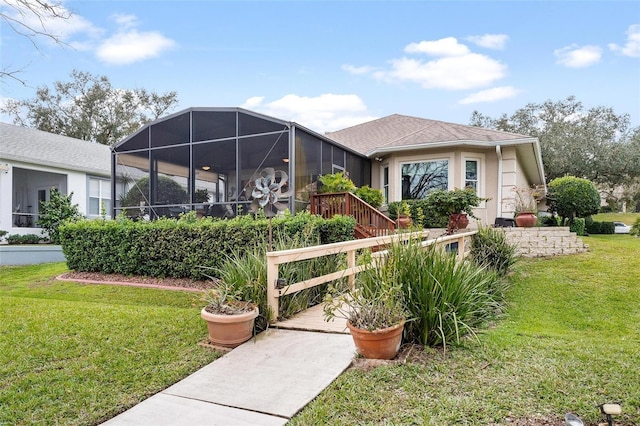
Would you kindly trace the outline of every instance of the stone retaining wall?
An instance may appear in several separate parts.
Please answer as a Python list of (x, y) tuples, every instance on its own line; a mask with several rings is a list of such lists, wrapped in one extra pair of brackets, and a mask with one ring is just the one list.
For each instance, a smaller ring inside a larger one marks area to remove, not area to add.
[(518, 254), (524, 257), (541, 257), (572, 254), (582, 253), (588, 251), (588, 246), (574, 233), (569, 231), (569, 227), (534, 227), (530, 228), (512, 227), (502, 228), (507, 236), (507, 240), (518, 245)]

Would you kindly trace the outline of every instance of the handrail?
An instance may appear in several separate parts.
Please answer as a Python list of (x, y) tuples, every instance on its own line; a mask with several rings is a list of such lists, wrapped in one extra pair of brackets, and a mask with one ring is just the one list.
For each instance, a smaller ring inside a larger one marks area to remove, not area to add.
[[(380, 246), (417, 237), (423, 238), (429, 236), (429, 230), (415, 232), (403, 232), (396, 234), (328, 244), (302, 248), (267, 252), (267, 301), (269, 308), (273, 314), (269, 316), (273, 322), (277, 321), (280, 297), (289, 294), (329, 282), (340, 278), (347, 277), (351, 288), (355, 286), (355, 274), (375, 266), (375, 261), (361, 265), (356, 265), (356, 251), (365, 248)], [(300, 282), (288, 284), (283, 288), (278, 287), (279, 265), (339, 253), (346, 253), (347, 259), (347, 268)], [(478, 232), (474, 230), (436, 238), (422, 242), (424, 248), (433, 244), (442, 245), (458, 243), (458, 259), (462, 260), (466, 254), (465, 239)]]
[(349, 192), (341, 192), (337, 193), (311, 194), (310, 201), (311, 213), (320, 215), (324, 218), (330, 218), (338, 214), (351, 216), (355, 218), (358, 228), (364, 231), (365, 234), (372, 236), (385, 236), (395, 232), (396, 226), (395, 222), (356, 195)]

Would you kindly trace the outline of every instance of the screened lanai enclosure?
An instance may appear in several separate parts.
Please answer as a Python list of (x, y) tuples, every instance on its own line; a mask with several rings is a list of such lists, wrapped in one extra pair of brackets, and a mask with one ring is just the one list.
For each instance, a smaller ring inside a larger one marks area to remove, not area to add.
[(293, 122), (287, 122), (239, 108), (191, 108), (148, 124), (115, 146), (112, 155), (112, 190), (115, 195), (114, 216), (122, 213), (135, 218), (175, 217), (192, 210), (199, 216), (232, 217), (249, 211), (253, 186), (256, 179), (265, 168), (274, 168), (280, 180), (286, 172), (288, 179), (281, 190), (294, 194), (289, 198), (280, 200), (293, 213), (305, 210), (309, 203), (309, 195), (316, 191), (318, 176), (344, 170), (357, 186), (370, 185), (371, 165), (367, 158)]

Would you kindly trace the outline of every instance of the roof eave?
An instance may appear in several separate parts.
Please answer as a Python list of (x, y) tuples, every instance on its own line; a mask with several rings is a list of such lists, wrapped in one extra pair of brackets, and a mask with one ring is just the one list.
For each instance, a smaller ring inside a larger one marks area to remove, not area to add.
[(509, 139), (498, 141), (459, 140), (443, 141), (438, 142), (424, 143), (400, 146), (396, 146), (377, 148), (364, 154), (371, 159), (377, 155), (397, 152), (447, 147), (464, 146), (468, 146), (484, 148), (491, 148), (498, 145), (503, 146), (510, 146), (528, 144), (537, 144), (537, 138), (525, 138), (521, 139)]

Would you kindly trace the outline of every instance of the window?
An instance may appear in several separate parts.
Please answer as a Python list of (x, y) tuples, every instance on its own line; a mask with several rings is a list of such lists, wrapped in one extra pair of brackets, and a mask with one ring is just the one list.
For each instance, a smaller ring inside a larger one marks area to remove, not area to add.
[(402, 199), (421, 199), (426, 197), (428, 193), (434, 190), (447, 190), (449, 181), (449, 160), (435, 160), (413, 163), (408, 163), (402, 164)]
[(465, 167), (464, 188), (473, 188), (479, 195), (479, 161), (475, 159), (465, 159)]
[(384, 200), (384, 203), (388, 204), (389, 202), (389, 166), (385, 166), (383, 167), (382, 176), (382, 184)]
[(104, 210), (108, 215), (111, 211), (111, 198), (110, 181), (106, 179), (94, 178), (89, 177), (89, 192), (88, 215), (90, 217), (96, 217), (101, 215), (104, 207)]

